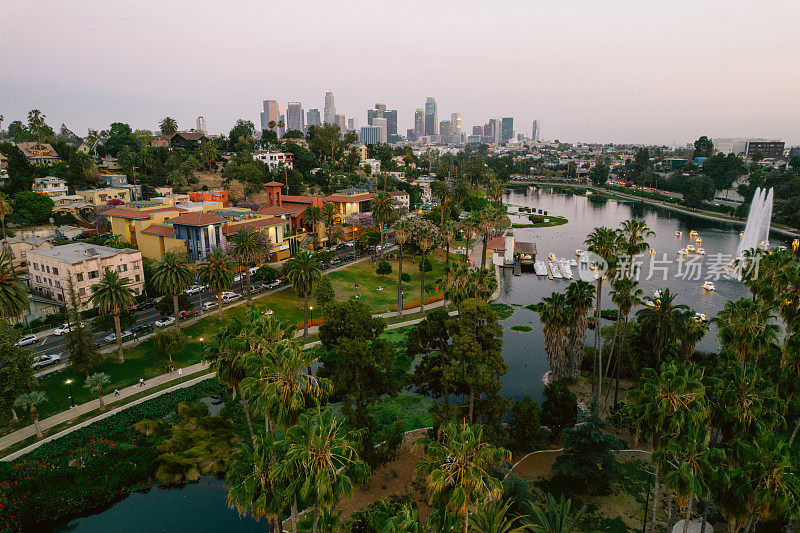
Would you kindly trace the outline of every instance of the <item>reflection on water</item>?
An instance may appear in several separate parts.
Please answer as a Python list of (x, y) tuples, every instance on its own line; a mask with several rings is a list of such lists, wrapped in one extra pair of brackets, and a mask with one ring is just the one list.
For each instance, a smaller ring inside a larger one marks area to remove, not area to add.
[[(618, 228), (622, 221), (633, 218), (644, 219), (656, 235), (647, 239), (656, 254), (643, 256), (640, 285), (646, 296), (666, 287), (677, 294), (676, 301), (710, 317), (715, 316), (725, 302), (747, 296), (746, 288), (738, 281), (722, 276), (738, 245), (741, 226), (719, 221), (711, 221), (645, 204), (600, 200), (546, 188), (530, 187), (525, 190), (508, 190), (503, 199), (510, 211), (516, 211), (515, 206), (526, 206), (568, 218), (568, 224), (547, 228), (512, 229), (517, 240), (536, 242), (538, 258), (545, 258), (551, 252), (568, 259), (575, 257), (575, 249), (585, 249), (584, 238), (597, 226)], [(515, 324), (526, 324), (535, 327), (532, 333), (520, 334), (505, 329), (503, 355), (510, 368), (504, 379), (503, 394), (517, 398), (527, 394), (540, 399), (542, 389), (541, 376), (548, 370), (541, 324), (536, 313), (518, 307), (514, 315), (503, 323), (506, 328)], [(569, 282), (565, 280), (552, 280), (529, 273), (514, 277), (509, 269), (503, 269), (499, 302), (523, 306), (536, 303), (554, 291), (564, 291)], [(707, 255), (691, 259), (700, 267), (701, 276), (691, 279), (694, 275), (684, 278), (689, 263), (679, 264), (677, 250), (690, 243), (689, 234), (690, 230), (697, 230)], [(710, 351), (717, 349), (716, 331), (712, 323), (711, 330), (699, 344), (697, 349)], [(714, 282), (717, 289), (713, 292), (702, 291), (701, 284), (708, 274)], [(609, 283), (604, 283), (603, 308), (614, 308), (609, 295)], [(774, 244), (788, 244), (783, 237), (772, 235), (769, 240)], [(675, 231), (683, 232), (683, 237), (676, 237)], [(516, 222), (528, 222), (520, 217)]]

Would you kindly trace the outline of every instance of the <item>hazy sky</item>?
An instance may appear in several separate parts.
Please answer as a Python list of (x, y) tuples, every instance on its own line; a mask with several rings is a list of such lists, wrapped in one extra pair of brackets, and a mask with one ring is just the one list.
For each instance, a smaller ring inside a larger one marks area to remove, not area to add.
[(366, 110), (378, 101), (398, 110), (398, 131), (412, 127), (414, 110), (430, 95), (437, 99), (440, 121), (459, 111), (466, 131), (492, 117), (514, 116), (516, 131), (530, 135), (531, 120), (540, 119), (545, 139), (681, 144), (703, 135), (776, 137), (800, 145), (800, 2), (796, 0), (736, 0), (474, 1), (226, 0), (2, 0), (0, 19), (0, 114), (5, 115), (4, 128), (12, 119), (24, 120), (28, 109), (39, 108), (56, 129), (62, 122), (83, 136), (88, 127), (107, 128), (111, 121), (124, 121), (136, 128), (155, 129), (159, 119), (171, 114), (182, 128), (194, 127), (196, 115), (205, 115), (210, 132), (227, 132), (238, 117), (252, 120), (257, 126), (261, 100), (301, 101), (306, 109), (323, 107), (324, 90), (333, 89), (338, 111), (366, 123)]

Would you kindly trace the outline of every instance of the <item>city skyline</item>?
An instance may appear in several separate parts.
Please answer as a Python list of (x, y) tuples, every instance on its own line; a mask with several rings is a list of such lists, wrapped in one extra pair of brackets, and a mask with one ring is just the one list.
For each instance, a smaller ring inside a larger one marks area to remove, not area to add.
[[(246, 4), (234, 10), (209, 2), (193, 2), (192, 9), (144, 0), (124, 8), (89, 0), (77, 5), (53, 3), (36, 13), (22, 0), (10, 0), (5, 7), (4, 42), (25, 42), (25, 53), (0, 56), (0, 111), (6, 122), (24, 120), (30, 108), (40, 109), (56, 127), (62, 123), (84, 136), (88, 127), (105, 130), (112, 121), (124, 121), (136, 128), (154, 129), (161, 118), (172, 115), (187, 130), (199, 114), (205, 116), (211, 133), (226, 133), (240, 117), (259, 125), (256, 106), (265, 99), (302, 103), (304, 109), (324, 109), (324, 90), (334, 89), (337, 112), (366, 124), (365, 110), (378, 100), (397, 110), (397, 132), (414, 127), (414, 112), (430, 95), (436, 98), (440, 118), (462, 113), (462, 132), (485, 123), (489, 117), (514, 117), (516, 131), (527, 133), (534, 119), (546, 124), (546, 140), (682, 145), (700, 135), (715, 137), (755, 136), (785, 139), (789, 144), (800, 144), (800, 103), (800, 57), (787, 51), (800, 49), (800, 37), (787, 25), (774, 24), (800, 15), (800, 4), (777, 0), (753, 10), (743, 2), (651, 6), (647, 11), (631, 1), (616, 0), (605, 4), (548, 5), (546, 9), (518, 1), (476, 18), (477, 4), (393, 4), (386, 6), (380, 27), (361, 24), (358, 4), (344, 8), (311, 1), (304, 38), (280, 27), (266, 36), (258, 27), (264, 19), (291, 17), (294, 7)], [(140, 46), (142, 40), (168, 34), (208, 51), (203, 58), (189, 56), (178, 62)], [(242, 50), (259, 50), (277, 42), (292, 43), (269, 69), (252, 71), (253, 54)], [(444, 19), (463, 36), (432, 50), (421, 37), (434, 33)], [(363, 50), (360, 44), (373, 37), (381, 43), (392, 30), (403, 44), (382, 45)], [(504, 26), (504, 40), (501, 46), (482, 29)], [(208, 64), (225, 64), (227, 76), (208, 75)], [(214, 21), (209, 32), (196, 32), (199, 23)], [(536, 46), (531, 46), (531, 23), (535, 21)], [(30, 59), (48, 57), (48, 69)], [(370, 72), (366, 82), (354, 72)], [(188, 24), (170, 24), (183, 16)], [(493, 83), (473, 83), (477, 76)]]

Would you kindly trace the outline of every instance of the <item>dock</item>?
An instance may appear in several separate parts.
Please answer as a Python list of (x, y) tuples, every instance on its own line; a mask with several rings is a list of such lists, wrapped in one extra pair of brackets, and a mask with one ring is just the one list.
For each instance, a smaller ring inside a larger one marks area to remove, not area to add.
[(518, 261), (514, 263), (514, 267), (513, 272), (514, 276), (521, 276), (521, 263)]
[(547, 276), (549, 280), (554, 280), (550, 264), (549, 260), (544, 262), (547, 272)]

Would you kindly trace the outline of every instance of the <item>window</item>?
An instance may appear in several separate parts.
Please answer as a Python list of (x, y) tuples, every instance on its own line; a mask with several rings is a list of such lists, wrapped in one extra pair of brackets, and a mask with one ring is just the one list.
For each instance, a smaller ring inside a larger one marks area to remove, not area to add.
[(51, 273), (50, 266), (48, 265), (47, 264), (46, 269), (47, 273)]
[(86, 289), (84, 288), (80, 288), (78, 292), (79, 295), (81, 296), (85, 296), (86, 292)]
[(140, 282), (140, 275), (136, 274), (135, 277), (135, 282)]
[(35, 276), (37, 283), (41, 283), (41, 279), (40, 276)]
[(49, 279), (47, 280), (50, 286), (54, 286), (53, 285), (52, 279), (47, 278)]
[(33, 263), (34, 270), (39, 270), (39, 265), (35, 263)]
[(126, 264), (122, 264), (117, 267), (117, 270), (120, 272), (126, 272), (128, 269)]
[(78, 282), (82, 282), (84, 278), (82, 273), (78, 273), (77, 275), (76, 273), (76, 279)]
[(54, 275), (58, 275), (59, 273), (58, 274), (58, 269), (55, 267), (53, 267), (53, 273)]
[(59, 280), (56, 280), (54, 284), (55, 284), (55, 287), (60, 288), (61, 288), (61, 285)]
[(96, 271), (93, 271), (89, 272), (89, 279), (94, 279), (98, 278), (99, 274), (99, 272), (95, 270)]
[(133, 264), (133, 268), (134, 270), (138, 270), (140, 267), (140, 266), (139, 262), (134, 262)]

